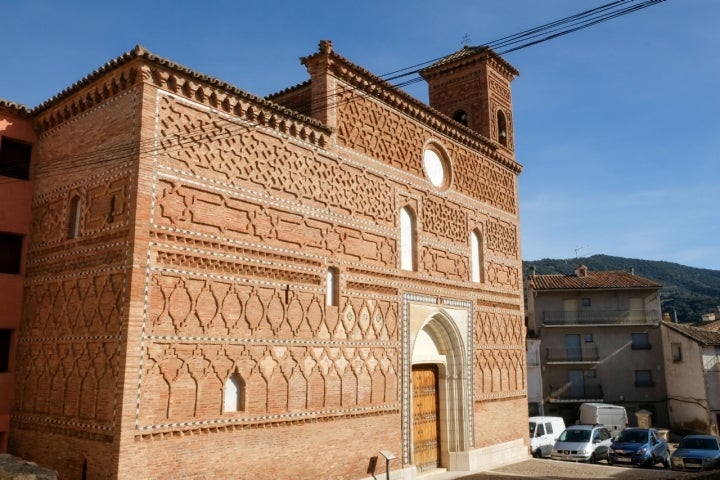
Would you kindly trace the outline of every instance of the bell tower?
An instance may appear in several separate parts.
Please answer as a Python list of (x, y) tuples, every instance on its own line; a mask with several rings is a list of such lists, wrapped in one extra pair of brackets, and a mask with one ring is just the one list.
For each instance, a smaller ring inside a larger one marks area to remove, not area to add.
[(444, 58), (419, 73), (429, 85), (429, 100), (430, 106), (493, 141), (510, 152), (514, 152), (513, 121), (510, 83), (520, 73), (501, 57), (487, 47), (466, 47)]

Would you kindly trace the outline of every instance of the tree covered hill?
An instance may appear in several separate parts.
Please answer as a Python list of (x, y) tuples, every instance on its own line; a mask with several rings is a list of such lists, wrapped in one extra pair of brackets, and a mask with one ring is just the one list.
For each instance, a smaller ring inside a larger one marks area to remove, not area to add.
[(601, 255), (571, 259), (546, 259), (523, 262), (525, 281), (534, 265), (536, 274), (572, 274), (578, 264), (584, 264), (591, 270), (617, 270), (634, 271), (635, 274), (655, 281), (664, 286), (661, 290), (662, 308), (663, 313), (668, 313), (680, 322), (693, 322), (701, 320), (701, 315), (717, 309), (720, 305), (720, 270), (702, 269), (664, 261), (654, 261)]

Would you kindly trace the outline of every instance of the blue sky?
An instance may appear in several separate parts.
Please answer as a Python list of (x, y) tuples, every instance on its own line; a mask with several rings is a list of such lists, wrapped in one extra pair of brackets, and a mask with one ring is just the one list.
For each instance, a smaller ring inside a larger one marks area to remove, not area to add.
[[(520, 194), (523, 259), (530, 260), (603, 254), (673, 262), (720, 271), (720, 28), (720, 2), (715, 0), (668, 0), (651, 7), (548, 42), (504, 55), (522, 74), (513, 82), (513, 95), (517, 160), (525, 167), (520, 179)], [(461, 48), (466, 35), (471, 45), (478, 45), (604, 4), (611, 0), (392, 0), (356, 2), (337, 1), (231, 0), (198, 2), (155, 0), (114, 2), (38, 0), (3, 0), (0, 9), (3, 24), (0, 45), (0, 98), (35, 107), (107, 62), (140, 44), (156, 54), (260, 96), (278, 91), (308, 79), (299, 58), (315, 52), (320, 39), (332, 39), (336, 52), (378, 75), (436, 59)], [(406, 91), (426, 102), (426, 85), (418, 82)]]

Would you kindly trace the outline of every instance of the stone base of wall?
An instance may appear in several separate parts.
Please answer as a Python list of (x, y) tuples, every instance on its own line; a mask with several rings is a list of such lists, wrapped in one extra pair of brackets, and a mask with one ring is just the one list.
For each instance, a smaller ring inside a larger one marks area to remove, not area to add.
[(465, 452), (451, 453), (450, 464), (448, 470), (453, 471), (464, 471), (475, 472), (488, 470), (505, 465), (522, 461), (529, 459), (528, 449), (523, 439), (518, 439), (506, 442)]
[[(450, 453), (450, 464), (447, 469), (439, 469), (438, 473), (442, 471), (476, 473), (527, 460), (531, 457), (523, 439), (518, 439), (511, 441), (466, 452)], [(394, 469), (391, 464), (390, 480), (415, 480), (420, 477), (420, 473), (412, 465), (402, 469)], [(372, 477), (367, 477), (362, 480), (383, 480), (387, 477), (384, 472)]]
[(39, 466), (35, 463), (26, 461), (18, 457), (8, 454), (0, 454), (0, 480), (58, 480), (57, 472)]

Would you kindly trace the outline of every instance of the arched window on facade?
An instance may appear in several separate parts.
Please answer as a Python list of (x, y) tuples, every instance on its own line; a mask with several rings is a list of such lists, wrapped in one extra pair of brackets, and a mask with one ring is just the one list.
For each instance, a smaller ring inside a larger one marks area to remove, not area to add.
[(482, 246), (480, 234), (478, 230), (473, 230), (470, 235), (471, 259), (471, 281), (478, 283), (482, 281)]
[(80, 228), (81, 206), (81, 199), (78, 195), (74, 195), (70, 201), (69, 206), (69, 213), (67, 229), (67, 239), (73, 239), (78, 237)]
[(502, 110), (498, 110), (497, 115), (498, 137), (498, 142), (507, 147), (508, 143), (508, 139), (507, 122), (504, 112)]
[(234, 372), (227, 380), (225, 383), (224, 394), (224, 403), (223, 412), (227, 413), (230, 412), (245, 411), (245, 382), (239, 374), (238, 372)]
[(400, 248), (401, 252), (400, 265), (401, 269), (413, 271), (416, 270), (416, 262), (415, 258), (416, 244), (416, 222), (415, 215), (410, 207), (404, 207), (400, 213)]
[(338, 306), (339, 302), (339, 269), (336, 267), (328, 267), (327, 271), (326, 280), (326, 306)]

